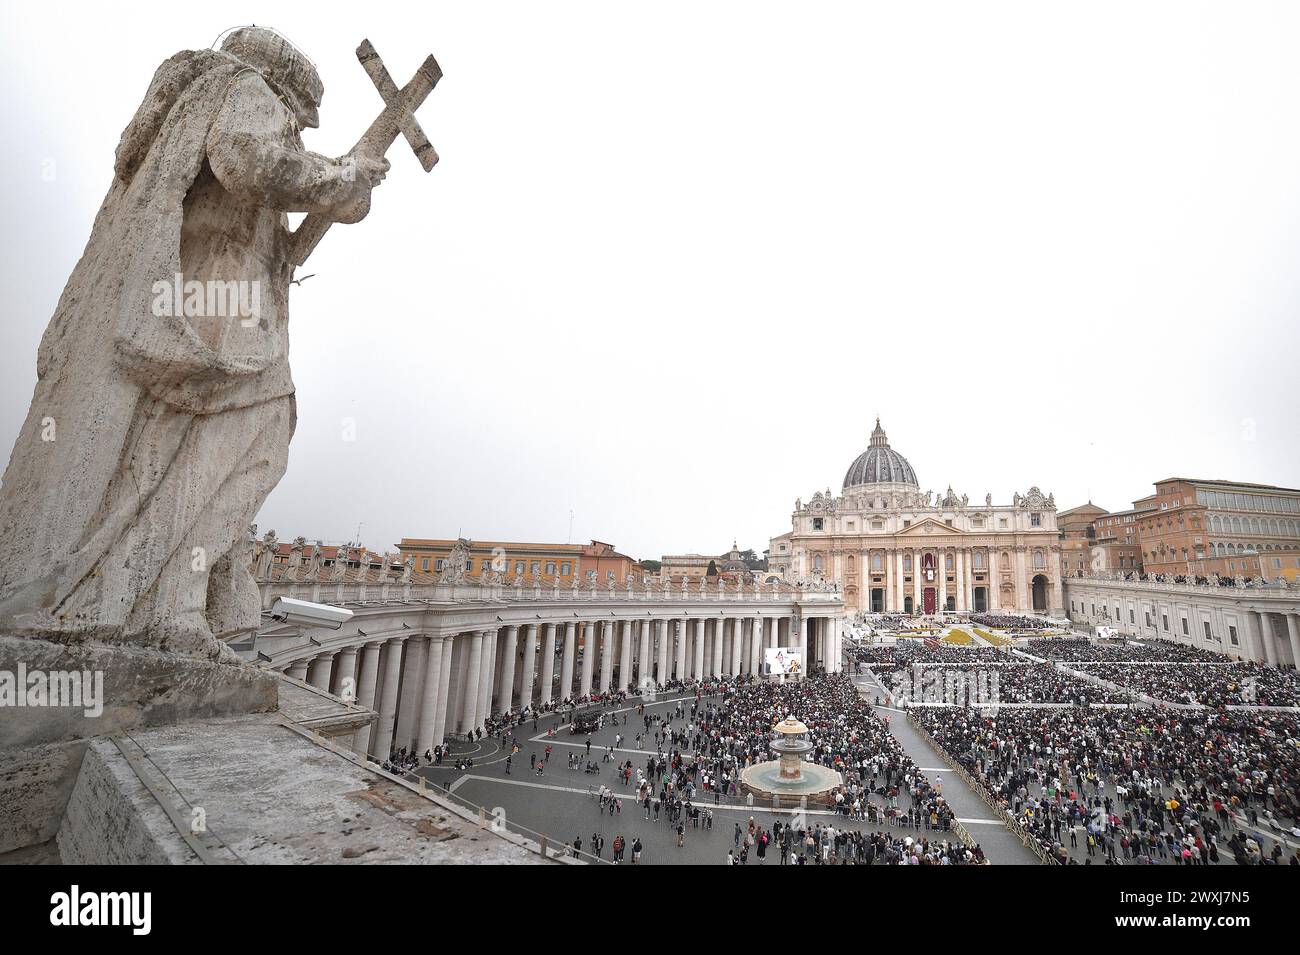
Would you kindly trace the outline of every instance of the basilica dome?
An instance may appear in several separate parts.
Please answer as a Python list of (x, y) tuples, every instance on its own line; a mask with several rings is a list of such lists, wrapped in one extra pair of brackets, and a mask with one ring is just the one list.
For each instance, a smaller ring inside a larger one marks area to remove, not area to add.
[(856, 459), (847, 471), (843, 484), (844, 489), (865, 485), (882, 484), (902, 484), (919, 488), (917, 477), (910, 463), (901, 455), (889, 447), (886, 434), (881, 427), (878, 417), (872, 434), (869, 448)]

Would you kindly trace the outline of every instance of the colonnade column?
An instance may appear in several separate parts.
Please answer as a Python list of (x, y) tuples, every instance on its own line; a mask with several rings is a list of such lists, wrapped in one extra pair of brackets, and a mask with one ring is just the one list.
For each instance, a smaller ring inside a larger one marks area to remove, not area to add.
[(1292, 613), (1284, 613), (1283, 618), (1286, 626), (1291, 653), (1293, 666), (1300, 670), (1300, 616)]
[(535, 676), (538, 628), (537, 624), (528, 624), (525, 631), (524, 654), (522, 664), (520, 699), (520, 710), (533, 705), (535, 686)]
[(583, 625), (583, 643), (581, 672), (579, 692), (579, 696), (584, 697), (589, 696), (591, 692), (594, 661), (594, 657), (596, 653), (594, 624), (586, 621)]
[(674, 625), (677, 631), (677, 640), (676, 653), (673, 657), (673, 672), (678, 680), (685, 680), (686, 676), (686, 625), (690, 621), (682, 620), (677, 620)]
[(639, 635), (636, 660), (636, 679), (635, 684), (638, 688), (645, 687), (649, 678), (649, 660), (651, 651), (650, 630), (650, 621), (646, 619), (639, 622)]
[(1267, 614), (1263, 612), (1254, 612), (1259, 630), (1266, 662), (1270, 666), (1277, 666), (1277, 660), (1272, 623)]
[(312, 686), (329, 693), (332, 673), (334, 652), (318, 654), (311, 662), (308, 669), (308, 681)]
[(732, 617), (732, 650), (731, 673), (734, 678), (740, 676), (742, 668), (741, 657), (745, 650), (745, 617)]
[(633, 639), (635, 627), (635, 621), (628, 620), (622, 622), (622, 629), (620, 647), (620, 689), (626, 689), (633, 681)]
[(657, 669), (654, 682), (658, 685), (666, 685), (669, 681), (668, 669), (669, 663), (669, 632), (667, 620), (660, 620), (656, 622), (656, 635), (658, 640)]
[(429, 637), (424, 659), (423, 689), (416, 740), (416, 753), (421, 757), (441, 741), (434, 736), (438, 721), (439, 709), (445, 707), (445, 695), (441, 690), (442, 659), (444, 638), (440, 636)]
[(388, 641), (384, 648), (382, 684), (379, 703), (379, 718), (376, 724), (370, 752), (381, 762), (387, 759), (392, 748), (399, 689), (404, 638), (398, 637)]
[(800, 663), (803, 668), (805, 673), (808, 665), (807, 642), (807, 620), (801, 617), (794, 617), (792, 625), (797, 628), (795, 636), (797, 642), (793, 645), (797, 646), (800, 652)]
[(556, 624), (552, 623), (543, 624), (541, 684), (539, 700), (542, 705), (551, 704), (553, 697), (555, 650)]
[(461, 726), (462, 732), (469, 733), (477, 726), (479, 673), (482, 667), (487, 631), (476, 631), (470, 640), (467, 665), (462, 682), (463, 690), (463, 709)]
[(602, 624), (603, 637), (601, 641), (601, 660), (598, 689), (601, 692), (609, 692), (613, 668), (613, 658), (615, 650), (615, 630), (616, 620), (604, 620)]
[(483, 631), (484, 637), (482, 647), (481, 665), (478, 677), (478, 701), (476, 711), (477, 722), (473, 728), (477, 728), (485, 724), (491, 712), (493, 690), (496, 665), (498, 632), (495, 627)]
[[(366, 709), (373, 709), (379, 668), (381, 641), (364, 644), (361, 653), (362, 657), (358, 682), (357, 704)], [(353, 743), (354, 751), (364, 756), (368, 751), (372, 725), (368, 725), (354, 732)]]
[(355, 667), (358, 650), (355, 646), (339, 650), (334, 661), (334, 675), (333, 682), (336, 695), (349, 702), (355, 702), (357, 694)]
[(712, 649), (711, 659), (710, 676), (717, 677), (722, 674), (723, 656), (724, 618), (713, 618), (711, 622), (713, 626)]
[(702, 617), (694, 621), (692, 678), (698, 681), (703, 678), (704, 666), (705, 638), (705, 621)]
[(518, 626), (507, 626), (506, 631), (501, 677), (496, 697), (495, 713), (503, 713), (512, 710), (516, 659), (518, 648)]
[(448, 636), (441, 640), (442, 651), (438, 682), (438, 697), (433, 734), (434, 745), (442, 744), (446, 740), (447, 732), (447, 721), (451, 703), (451, 675), (453, 652), (456, 642), (453, 636)]
[(562, 658), (560, 696), (561, 701), (570, 697), (573, 691), (574, 664), (576, 635), (576, 622), (568, 622), (565, 627), (565, 639)]
[(305, 681), (307, 676), (309, 661), (305, 659), (296, 661), (286, 668), (285, 673), (289, 676), (299, 680)]

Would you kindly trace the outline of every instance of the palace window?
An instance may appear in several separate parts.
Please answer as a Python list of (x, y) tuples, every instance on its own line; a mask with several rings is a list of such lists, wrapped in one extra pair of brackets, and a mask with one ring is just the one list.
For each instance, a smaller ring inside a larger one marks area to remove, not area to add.
[(1043, 552), (1040, 550), (1035, 550), (1033, 554), (1033, 567), (1036, 569), (1045, 569), (1045, 560)]
[(561, 562), (561, 575), (565, 576), (569, 575), (571, 570), (571, 566), (570, 562)]
[(879, 520), (873, 520), (871, 524), (872, 530), (884, 530), (884, 522)]
[(813, 566), (814, 571), (819, 573), (823, 571), (823, 557), (819, 554), (814, 557)]
[(1041, 515), (1037, 513), (1032, 513), (1030, 516), (1030, 520), (1031, 526), (1036, 527), (1041, 526)]
[(1189, 635), (1189, 631), (1187, 618), (1183, 617), (1181, 620), (1182, 631), (1183, 635)]
[(540, 562), (536, 561), (532, 561), (530, 567), (530, 571), (531, 575), (536, 576), (540, 573)]
[(953, 555), (948, 553), (945, 557), (945, 569), (949, 571), (953, 569)]
[(855, 528), (855, 521), (846, 521), (846, 529), (849, 531), (853, 531)]
[(1237, 631), (1236, 627), (1232, 625), (1229, 625), (1229, 636), (1231, 645), (1235, 646), (1239, 646)]
[(872, 555), (872, 569), (878, 571), (883, 569), (882, 562), (882, 556), (879, 552)]
[(547, 562), (546, 567), (546, 574), (553, 576), (556, 571), (556, 564), (553, 562)]
[(910, 572), (912, 569), (912, 556), (909, 554), (905, 554), (903, 558), (903, 568), (905, 572)]
[(1212, 641), (1212, 637), (1210, 624), (1208, 621), (1204, 621), (1203, 624), (1204, 632), (1204, 636), (1207, 641)]
[(525, 562), (521, 560), (515, 562), (515, 572), (516, 576), (524, 574), (525, 566)]
[(824, 522), (822, 518), (813, 518), (813, 530), (818, 531), (823, 530)]
[(426, 573), (429, 569), (430, 559), (426, 557), (427, 558), (422, 558), (421, 565), (421, 570)]
[(440, 558), (436, 560), (435, 567), (436, 571), (440, 572), (444, 569), (445, 563), (444, 559)]
[(976, 570), (984, 570), (984, 553), (981, 551), (976, 551), (973, 555), (973, 565)]

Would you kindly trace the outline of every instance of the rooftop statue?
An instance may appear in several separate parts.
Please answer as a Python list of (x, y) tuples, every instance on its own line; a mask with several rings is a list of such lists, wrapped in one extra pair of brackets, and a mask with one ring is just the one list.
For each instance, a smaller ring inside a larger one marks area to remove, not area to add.
[[(0, 524), (6, 544), (0, 562), (0, 633), (62, 642), (91, 641), (151, 648), (198, 658), (231, 659), (231, 653), (215, 637), (255, 629), (259, 620), (258, 593), (247, 561), (231, 553), (284, 471), (297, 412), (288, 361), (288, 294), (293, 273), (332, 222), (355, 223), (367, 216), (372, 192), (389, 167), (382, 154), (400, 131), (414, 144), (422, 135), (410, 114), (439, 78), (431, 57), (403, 90), (396, 91), (377, 57), (363, 63), (387, 104), (355, 149), (337, 160), (305, 150), (300, 132), (316, 126), (324, 87), (311, 61), (278, 33), (257, 27), (231, 32), (218, 50), (182, 51), (161, 64), (117, 148), (111, 186), (39, 347), (35, 393), (0, 487)], [(288, 212), (310, 214), (297, 232), (288, 231)], [(313, 554), (310, 577), (318, 574), (319, 546)], [(420, 160), (432, 166), (431, 148)]]

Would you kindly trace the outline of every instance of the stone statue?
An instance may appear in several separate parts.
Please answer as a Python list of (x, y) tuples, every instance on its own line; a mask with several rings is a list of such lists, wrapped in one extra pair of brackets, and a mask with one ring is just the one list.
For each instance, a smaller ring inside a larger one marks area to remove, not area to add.
[(992, 497), (991, 493), (986, 493), (986, 506), (991, 508), (992, 501)]
[(350, 557), (351, 549), (347, 544), (338, 547), (336, 551), (335, 563), (332, 569), (332, 580), (336, 582), (341, 582), (345, 579)]
[[(317, 126), (323, 85), (309, 59), (278, 34), (258, 27), (234, 30), (217, 50), (182, 51), (160, 66), (117, 148), (113, 182), (38, 350), (36, 391), (0, 488), (0, 525), (6, 545), (0, 563), (0, 632), (64, 641), (71, 636), (155, 648), (195, 657), (233, 659), (213, 635), (258, 626), (259, 603), (248, 561), (231, 553), (284, 470), (296, 416), (288, 359), (288, 296), (294, 261), (286, 212), (307, 212), (327, 221), (360, 222), (389, 164), (371, 153), (332, 159), (305, 150), (300, 131)], [(213, 605), (212, 593), (237, 595)]]
[(471, 541), (460, 537), (444, 561), (442, 570), (438, 577), (439, 583), (458, 583), (464, 581), (468, 572)]
[(270, 568), (272, 564), (278, 543), (275, 530), (271, 528), (265, 535), (256, 556), (256, 564), (255, 577), (259, 580), (270, 580)]
[(414, 555), (408, 555), (404, 563), (401, 578), (402, 584), (409, 584), (412, 579), (415, 561)]

